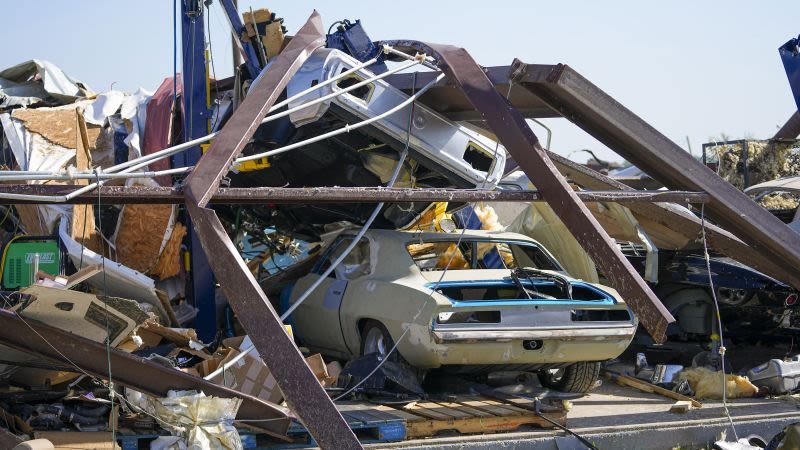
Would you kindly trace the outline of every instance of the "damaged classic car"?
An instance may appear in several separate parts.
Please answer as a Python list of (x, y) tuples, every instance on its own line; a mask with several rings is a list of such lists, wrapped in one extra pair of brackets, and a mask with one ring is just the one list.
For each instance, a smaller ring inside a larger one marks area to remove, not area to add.
[[(372, 353), (389, 354), (394, 346), (406, 362), (419, 369), (442, 368), (463, 373), (482, 373), (495, 370), (537, 371), (544, 386), (570, 392), (586, 392), (596, 380), (601, 361), (615, 358), (625, 350), (635, 333), (637, 320), (625, 303), (613, 289), (577, 280), (567, 276), (555, 258), (533, 239), (515, 233), (463, 230), (448, 233), (378, 230), (369, 230), (344, 260), (295, 311), (290, 321), (297, 339), (309, 348), (334, 357), (346, 359)], [(281, 308), (286, 310), (307, 290), (355, 238), (355, 232), (343, 231), (325, 250), (311, 272), (282, 291)]]

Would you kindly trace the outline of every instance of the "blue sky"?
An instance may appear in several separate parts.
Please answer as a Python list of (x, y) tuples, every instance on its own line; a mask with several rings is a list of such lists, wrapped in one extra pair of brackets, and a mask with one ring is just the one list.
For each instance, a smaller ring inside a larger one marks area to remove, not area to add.
[[(337, 19), (360, 19), (373, 39), (411, 38), (464, 46), (483, 65), (507, 65), (516, 57), (528, 63), (567, 63), (684, 148), (687, 135), (696, 154), (703, 143), (724, 133), (732, 138), (771, 136), (796, 108), (776, 48), (800, 32), (797, 1), (746, 2), (742, 1), (605, 2), (589, 1), (563, 2), (388, 1), (351, 1), (323, 2), (240, 0), (240, 9), (267, 7), (284, 18), (290, 34), (301, 26), (315, 6), (320, 12), (326, 27)], [(172, 1), (142, 0), (135, 2), (88, 0), (71, 2), (41, 0), (20, 2), (6, 8), (0, 34), (5, 45), (0, 55), (0, 68), (34, 58), (49, 60), (98, 91), (113, 87), (131, 92), (140, 86), (153, 90), (172, 70)], [(545, 122), (554, 129), (552, 148), (563, 155), (582, 148), (594, 149), (603, 158), (620, 159), (581, 130), (560, 118)], [(230, 76), (230, 35), (217, 0), (211, 8), (211, 34), (217, 77)], [(543, 130), (534, 128), (543, 140)], [(573, 155), (579, 161), (586, 157)]]

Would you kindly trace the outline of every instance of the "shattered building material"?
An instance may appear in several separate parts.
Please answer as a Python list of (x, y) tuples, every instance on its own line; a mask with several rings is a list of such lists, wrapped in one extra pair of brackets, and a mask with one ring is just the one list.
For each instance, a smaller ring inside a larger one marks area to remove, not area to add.
[(243, 450), (242, 441), (233, 423), (242, 400), (238, 398), (227, 398), (209, 397), (198, 391), (169, 391), (166, 397), (156, 398), (135, 392), (128, 392), (129, 401), (158, 418), (160, 423), (172, 433), (181, 437), (188, 448), (208, 450)]
[[(109, 379), (107, 358), (97, 358), (97, 355), (108, 355), (113, 369), (113, 379), (115, 383), (158, 397), (165, 397), (170, 390), (198, 390), (208, 395), (223, 398), (241, 398), (242, 402), (236, 420), (259, 419), (276, 419), (253, 424), (276, 436), (284, 436), (289, 425), (289, 410), (231, 389), (208, 382), (199, 377), (193, 376), (163, 365), (113, 348), (109, 349), (104, 345), (45, 324), (30, 320), (24, 322), (14, 313), (4, 310), (0, 310), (0, 341), (19, 350), (32, 353), (50, 359), (76, 365), (91, 375), (104, 379)], [(60, 344), (57, 351), (48, 342), (56, 342)], [(47, 341), (41, 337), (47, 336)]]
[(704, 367), (694, 367), (685, 369), (678, 374), (678, 380), (685, 379), (689, 381), (696, 398), (703, 399), (722, 399), (725, 394), (729, 399), (751, 397), (758, 393), (759, 389), (751, 383), (748, 377), (731, 374), (724, 374), (720, 371), (714, 371)]
[[(115, 243), (116, 253), (116, 261), (138, 272), (153, 274), (153, 271), (175, 228), (176, 211), (174, 207), (167, 205), (134, 205), (124, 205), (119, 215), (116, 231), (112, 239)], [(148, 179), (141, 180), (129, 180), (125, 186), (158, 186), (155, 181)]]
[(19, 291), (32, 298), (22, 301), (17, 311), (23, 318), (35, 320), (101, 343), (107, 339), (110, 346), (115, 347), (132, 333), (137, 326), (149, 319), (149, 315), (142, 311), (136, 302), (122, 298), (98, 296), (75, 291), (34, 285)]
[(709, 161), (716, 161), (716, 171), (718, 175), (740, 190), (744, 190), (753, 185), (789, 176), (800, 175), (800, 149), (796, 140), (757, 140), (746, 139), (734, 141), (716, 142), (703, 144), (703, 151)]

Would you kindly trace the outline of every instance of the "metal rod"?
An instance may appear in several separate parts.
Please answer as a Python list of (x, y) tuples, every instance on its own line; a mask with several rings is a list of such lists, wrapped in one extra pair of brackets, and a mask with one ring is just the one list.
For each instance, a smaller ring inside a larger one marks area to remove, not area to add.
[[(280, 204), (303, 203), (366, 203), (389, 202), (432, 202), (436, 201), (457, 202), (544, 202), (539, 190), (498, 190), (431, 188), (342, 187), (285, 188), (281, 187), (258, 187), (254, 188), (221, 188), (212, 198), (212, 204), (254, 204), (275, 203)], [(576, 195), (584, 202), (615, 202), (628, 205), (657, 203), (706, 203), (710, 197), (702, 192), (678, 191), (595, 190), (591, 191), (576, 191)], [(138, 186), (103, 186), (100, 191), (101, 196), (110, 204), (181, 204), (185, 201), (182, 188)], [(49, 198), (66, 195), (83, 186), (67, 185), (45, 185), (9, 184), (0, 186), (0, 197), (7, 195)], [(90, 204), (97, 201), (95, 193), (84, 193), (70, 198), (68, 204)], [(48, 204), (53, 202), (19, 200), (18, 204)]]

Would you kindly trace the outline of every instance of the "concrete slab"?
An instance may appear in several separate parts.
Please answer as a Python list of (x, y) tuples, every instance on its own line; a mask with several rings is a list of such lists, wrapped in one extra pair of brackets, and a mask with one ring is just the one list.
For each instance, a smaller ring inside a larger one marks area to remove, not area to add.
[[(591, 441), (600, 449), (640, 450), (683, 449), (703, 449), (716, 440), (723, 431), (730, 437), (733, 435), (721, 401), (705, 401), (701, 409), (694, 409), (682, 414), (669, 413), (669, 409), (674, 400), (618, 386), (609, 380), (602, 380), (604, 384), (585, 397), (573, 402), (574, 406), (568, 415), (567, 426)], [(516, 449), (557, 450), (555, 437), (565, 435), (560, 431), (529, 429), (511, 433), (463, 436), (454, 435), (380, 445), (369, 445), (370, 448), (435, 449)], [(796, 405), (775, 399), (752, 398), (731, 400), (728, 405), (737, 433), (741, 437), (756, 433), (768, 440), (788, 424), (800, 421), (800, 411)]]

